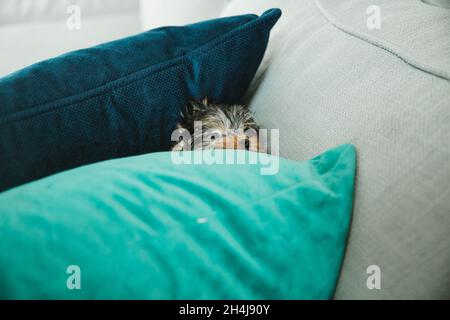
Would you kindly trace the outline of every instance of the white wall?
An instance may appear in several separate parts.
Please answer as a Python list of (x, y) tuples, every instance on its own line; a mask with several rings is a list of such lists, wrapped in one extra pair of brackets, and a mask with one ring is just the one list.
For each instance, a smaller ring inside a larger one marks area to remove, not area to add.
[[(0, 0), (0, 77), (34, 63), (43, 60), (77, 49), (88, 47), (138, 33), (141, 29), (139, 10), (139, 0), (7, 0)], [(67, 27), (67, 22), (70, 15), (67, 11), (68, 7), (74, 4), (78, 5), (81, 11), (81, 29), (71, 30)]]
[(141, 22), (143, 30), (147, 30), (161, 26), (172, 25), (182, 25), (204, 20), (218, 17), (230, 0), (140, 0), (141, 6)]
[[(0, 0), (0, 62), (0, 77), (36, 62), (47, 59), (66, 52), (94, 45), (138, 33), (140, 31), (168, 25), (181, 25), (218, 17), (231, 0)], [(81, 30), (69, 30), (66, 25), (68, 17), (67, 6), (77, 4), (81, 10)]]

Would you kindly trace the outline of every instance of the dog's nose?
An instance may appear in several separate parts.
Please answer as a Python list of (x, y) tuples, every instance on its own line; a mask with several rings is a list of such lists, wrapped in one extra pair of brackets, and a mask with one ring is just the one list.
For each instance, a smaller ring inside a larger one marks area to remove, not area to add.
[(227, 141), (228, 148), (237, 149), (242, 149), (241, 139), (237, 136), (235, 135), (231, 135), (231, 136), (226, 137)]
[(225, 149), (244, 149), (245, 147), (245, 139), (242, 138), (237, 135), (230, 135), (223, 137), (223, 139), (216, 141), (216, 147), (219, 147)]
[(239, 135), (234, 137), (234, 147), (235, 149), (248, 150), (250, 145), (250, 142), (248, 137), (244, 135)]
[(253, 143), (254, 145), (254, 141), (250, 138), (244, 134), (235, 134), (231, 135), (228, 135), (216, 140), (215, 143), (215, 147), (218, 148), (227, 149), (244, 150), (248, 150), (253, 149), (252, 144)]

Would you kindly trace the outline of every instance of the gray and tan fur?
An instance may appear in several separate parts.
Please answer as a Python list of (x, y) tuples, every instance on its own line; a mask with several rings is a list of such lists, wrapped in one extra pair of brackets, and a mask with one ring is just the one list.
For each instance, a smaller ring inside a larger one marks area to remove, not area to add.
[(191, 138), (186, 141), (184, 139), (175, 144), (172, 150), (216, 149), (246, 149), (252, 151), (259, 151), (258, 131), (260, 127), (256, 122), (250, 110), (244, 105), (233, 105), (210, 103), (206, 98), (199, 102), (190, 102), (181, 113), (182, 118), (177, 126), (177, 130), (187, 130)]

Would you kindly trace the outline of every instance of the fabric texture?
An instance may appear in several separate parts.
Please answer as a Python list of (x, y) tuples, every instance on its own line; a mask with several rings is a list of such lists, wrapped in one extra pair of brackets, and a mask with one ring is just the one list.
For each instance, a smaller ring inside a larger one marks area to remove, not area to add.
[[(346, 255), (335, 299), (450, 299), (450, 293), (450, 165), (450, 83), (448, 79), (450, 72), (450, 10), (428, 5), (419, 0), (333, 1), (261, 0), (237, 1), (231, 2), (222, 15), (238, 14), (242, 12), (261, 12), (275, 4), (283, 10), (283, 18), (273, 32), (268, 50), (251, 86), (247, 98), (263, 126), (280, 129), (280, 155), (292, 159), (301, 160), (336, 144), (351, 141), (358, 148), (358, 172), (352, 226)], [(378, 5), (381, 11), (381, 30), (368, 30), (365, 26), (368, 16), (366, 9), (371, 5)], [(367, 288), (367, 268), (372, 265), (380, 266), (381, 273), (381, 290)]]
[[(344, 253), (351, 215), (355, 168), (355, 148), (351, 145), (342, 145), (305, 162), (300, 163), (260, 153), (258, 162), (251, 164), (250, 156), (259, 154), (232, 150), (217, 153), (217, 159), (234, 159), (234, 164), (174, 164), (171, 151), (106, 161), (57, 174), (13, 189), (0, 194), (0, 288), (0, 298), (10, 299), (329, 299), (333, 294)], [(80, 268), (80, 290), (69, 290), (66, 285), (77, 285), (71, 265)], [(278, 172), (273, 175), (261, 175), (261, 169), (272, 163), (278, 163)], [(201, 151), (185, 152), (192, 157), (205, 155)], [(247, 163), (237, 163), (242, 155)]]
[[(322, 15), (331, 23), (342, 31), (385, 50), (396, 56), (413, 67), (450, 81), (450, 47), (449, 43), (450, 31), (450, 15), (447, 9), (425, 4), (420, 0), (411, 1), (403, 0), (388, 3), (386, 0), (372, 1), (371, 0), (338, 2), (333, 0), (317, 0), (316, 4)], [(380, 10), (380, 30), (367, 28), (367, 19), (361, 19), (359, 12), (365, 12), (372, 6), (378, 6)]]
[(0, 191), (26, 182), (81, 165), (113, 158), (169, 149), (171, 135), (179, 118), (180, 110), (189, 99), (200, 99), (206, 96), (213, 100), (229, 103), (238, 103), (253, 77), (264, 54), (271, 29), (282, 13), (274, 8), (259, 17), (255, 15), (248, 15), (212, 20), (182, 27), (160, 28), (131, 37), (63, 55), (34, 65), (0, 79)]

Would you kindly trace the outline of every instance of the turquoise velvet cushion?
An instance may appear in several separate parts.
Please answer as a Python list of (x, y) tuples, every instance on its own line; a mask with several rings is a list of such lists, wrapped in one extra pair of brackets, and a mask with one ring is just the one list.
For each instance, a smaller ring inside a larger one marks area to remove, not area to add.
[(171, 134), (179, 120), (180, 111), (190, 99), (200, 99), (205, 97), (225, 103), (238, 103), (251, 82), (265, 52), (271, 29), (281, 15), (280, 9), (271, 9), (259, 17), (252, 14), (216, 19), (180, 27), (166, 27), (148, 31), (134, 36), (70, 53), (38, 63), (0, 79), (0, 191), (62, 171), (83, 165), (115, 158), (168, 150), (171, 143)]
[[(352, 145), (342, 145), (308, 161), (300, 163), (272, 156), (262, 155), (265, 161), (279, 162), (279, 172), (273, 175), (260, 175), (265, 163), (252, 164), (178, 165), (173, 163), (169, 151), (107, 161), (67, 171), (8, 191), (0, 194), (0, 298), (149, 299), (327, 299), (332, 297), (344, 254), (352, 207), (355, 167), (355, 151)], [(65, 286), (69, 276), (66, 272), (69, 265), (78, 265), (81, 271), (81, 290), (70, 290)], [(228, 150), (226, 154), (249, 156), (249, 152)]]

